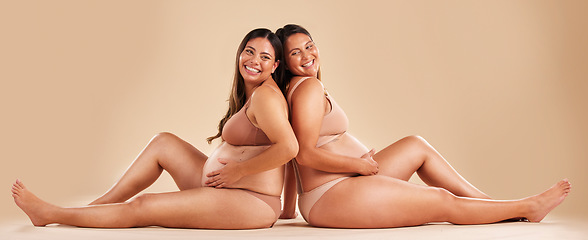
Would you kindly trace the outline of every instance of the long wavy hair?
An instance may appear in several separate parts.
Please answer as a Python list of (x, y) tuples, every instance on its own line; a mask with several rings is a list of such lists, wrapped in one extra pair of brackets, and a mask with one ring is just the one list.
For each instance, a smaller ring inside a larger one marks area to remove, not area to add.
[[(228, 100), (229, 104), (228, 110), (224, 117), (220, 121), (218, 127), (218, 133), (215, 135), (207, 138), (207, 142), (210, 144), (214, 139), (221, 137), (224, 126), (230, 117), (237, 113), (244, 105), (246, 102), (245, 85), (244, 80), (239, 70), (240, 67), (239, 62), (240, 55), (243, 51), (250, 40), (257, 38), (263, 38), (269, 41), (274, 49), (275, 56), (274, 57), (275, 61), (283, 62), (283, 48), (280, 40), (271, 30), (263, 28), (259, 28), (251, 31), (245, 36), (239, 46), (236, 54), (236, 58), (232, 89)], [(279, 64), (273, 74), (272, 72), (272, 77), (276, 83), (280, 86), (280, 90), (285, 94), (285, 87), (283, 75), (284, 70), (283, 64)]]
[[(292, 35), (298, 33), (302, 33), (306, 35), (314, 42), (310, 33), (303, 27), (299, 25), (293, 24), (288, 24), (283, 27), (278, 29), (276, 32), (276, 34), (280, 40), (283, 46), (285, 46), (285, 41)], [(294, 75), (290, 71), (286, 69), (286, 63), (287, 62), (283, 61), (284, 69), (284, 81), (281, 82), (285, 85), (279, 87), (286, 90), (283, 91), (287, 93), (288, 85), (291, 79)], [(320, 81), (321, 77), (321, 72), (320, 67), (317, 73), (317, 77)], [(285, 61), (285, 55), (284, 58)]]

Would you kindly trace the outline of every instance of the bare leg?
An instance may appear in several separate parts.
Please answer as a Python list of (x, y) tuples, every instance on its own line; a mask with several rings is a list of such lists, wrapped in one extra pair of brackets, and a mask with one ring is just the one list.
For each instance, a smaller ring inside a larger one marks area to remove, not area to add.
[(311, 225), (326, 227), (359, 228), (376, 228), (414, 226), (432, 222), (450, 222), (456, 224), (482, 224), (498, 222), (507, 219), (519, 217), (524, 217), (533, 222), (539, 222), (554, 208), (562, 202), (570, 191), (571, 186), (567, 180), (562, 180), (549, 189), (538, 195), (518, 200), (505, 201), (457, 197), (443, 188), (421, 186), (397, 179), (378, 175), (356, 177), (345, 180), (334, 186), (315, 204), (310, 213)]
[(102, 196), (95, 200), (89, 205), (111, 203), (118, 203), (123, 202), (134, 196), (155, 182), (165, 169), (173, 178), (180, 190), (190, 189), (201, 186), (201, 182), (202, 169), (207, 157), (200, 151), (178, 137), (170, 133), (158, 133), (149, 143), (123, 175), (119, 181)]
[(395, 178), (407, 181), (416, 172), (425, 183), (431, 186), (440, 187), (448, 190), (458, 196), (475, 198), (490, 199), (490, 197), (476, 188), (464, 178), (423, 138), (416, 136), (408, 136), (396, 142), (377, 153), (372, 157), (378, 162), (380, 169), (379, 175), (389, 176)]
[(88, 206), (76, 208), (61, 208), (43, 201), (30, 192), (21, 182), (17, 181), (13, 186), (12, 192), (15, 202), (29, 217), (35, 226), (43, 226), (53, 223), (57, 223), (83, 227), (94, 227), (117, 228), (158, 225), (156, 226), (187, 228), (234, 229), (261, 228), (270, 227), (275, 220), (275, 213), (269, 206), (259, 199), (239, 189), (219, 189), (204, 187), (177, 192), (141, 195), (129, 202)]

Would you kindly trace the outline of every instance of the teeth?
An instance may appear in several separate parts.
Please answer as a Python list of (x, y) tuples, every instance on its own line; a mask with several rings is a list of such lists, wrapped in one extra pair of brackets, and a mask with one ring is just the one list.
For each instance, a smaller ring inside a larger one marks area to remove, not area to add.
[(306, 67), (307, 67), (313, 64), (314, 62), (314, 60), (313, 60), (309, 62), (301, 66)]
[(253, 72), (258, 73), (261, 71), (256, 69), (255, 69), (248, 66), (245, 66), (246, 69)]

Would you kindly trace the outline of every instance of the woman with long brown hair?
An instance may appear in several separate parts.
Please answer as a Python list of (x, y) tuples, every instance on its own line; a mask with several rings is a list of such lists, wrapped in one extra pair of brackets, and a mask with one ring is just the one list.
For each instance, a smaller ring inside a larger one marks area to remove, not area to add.
[[(283, 165), (296, 155), (298, 148), (295, 136), (289, 124), (287, 104), (277, 83), (282, 80), (279, 65), (282, 58), (282, 46), (276, 35), (267, 29), (255, 29), (247, 34), (238, 47), (233, 88), (229, 101), (229, 109), (225, 117), (220, 121), (218, 134), (208, 140), (222, 137), (223, 141), (209, 158), (188, 143), (170, 133), (161, 133), (155, 136), (114, 186), (102, 196), (88, 206), (73, 208), (63, 208), (48, 203), (35, 196), (18, 179), (12, 188), (12, 195), (16, 203), (29, 217), (36, 227), (54, 223), (85, 227), (121, 228), (154, 225), (168, 227), (220, 229), (266, 228), (274, 224), (280, 213), (280, 197), (283, 184)], [(155, 181), (164, 169), (168, 171), (181, 191), (152, 194), (143, 194), (131, 199)]]
[[(568, 180), (562, 180), (541, 194), (518, 200), (502, 201), (491, 199), (467, 181), (422, 137), (410, 136), (397, 141), (377, 153), (367, 148), (347, 132), (348, 120), (342, 109), (325, 89), (320, 78), (320, 57), (318, 48), (307, 30), (297, 25), (287, 25), (276, 32), (283, 44), (288, 79), (283, 83), (288, 85), (287, 98), (290, 109), (290, 121), (299, 143), (299, 152), (292, 164), (298, 176), (299, 210), (307, 222), (314, 226), (344, 228), (382, 228), (420, 225), (431, 222), (449, 222), (457, 224), (476, 224), (491, 223), (509, 219), (527, 219), (532, 222), (539, 222), (554, 208), (562, 202), (572, 188)], [(290, 185), (286, 190), (283, 218), (294, 217), (295, 193)], [(409, 183), (408, 179), (416, 172), (427, 186)]]

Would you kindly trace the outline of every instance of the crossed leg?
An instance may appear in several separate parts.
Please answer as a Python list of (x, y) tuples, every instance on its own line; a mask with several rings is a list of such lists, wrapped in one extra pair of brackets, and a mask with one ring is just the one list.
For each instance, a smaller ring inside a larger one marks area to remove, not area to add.
[(103, 195), (94, 201), (89, 205), (112, 203), (120, 203), (126, 201), (154, 183), (159, 177), (164, 169), (171, 175), (180, 190), (185, 190), (195, 188), (201, 186), (201, 178), (203, 165), (207, 159), (207, 156), (191, 145), (173, 134), (164, 132), (158, 134), (154, 137), (117, 182)]
[(128, 202), (120, 203), (95, 205), (73, 208), (63, 208), (48, 203), (38, 198), (25, 187), (23, 183), (17, 180), (12, 189), (12, 195), (16, 204), (28, 215), (32, 223), (36, 226), (44, 226), (48, 224), (55, 223), (84, 227), (117, 228), (148, 226), (158, 226), (184, 228), (229, 229), (267, 228), (273, 224), (276, 216), (271, 207), (259, 199), (241, 189), (218, 189), (206, 187), (195, 188), (187, 190), (167, 193), (143, 194)]
[(537, 195), (518, 200), (511, 200), (507, 201), (458, 197), (443, 188), (417, 185), (402, 180), (389, 177), (375, 175), (377, 176), (362, 176), (349, 178), (337, 184), (323, 195), (311, 210), (309, 223), (314, 226), (344, 228), (386, 228), (391, 227), (414, 226), (432, 222), (450, 222), (456, 224), (481, 224), (492, 223), (512, 218), (526, 218), (533, 222), (539, 222), (554, 208), (562, 202), (571, 190), (571, 184), (566, 180), (562, 180), (546, 191)]
[(427, 185), (446, 189), (457, 196), (486, 199), (490, 199), (490, 197), (472, 185), (464, 178), (443, 158), (441, 154), (437, 151), (424, 139), (418, 136), (408, 136), (392, 144), (375, 154), (372, 158), (378, 162), (380, 171), (378, 175), (388, 176), (406, 181), (416, 172), (419, 176)]

